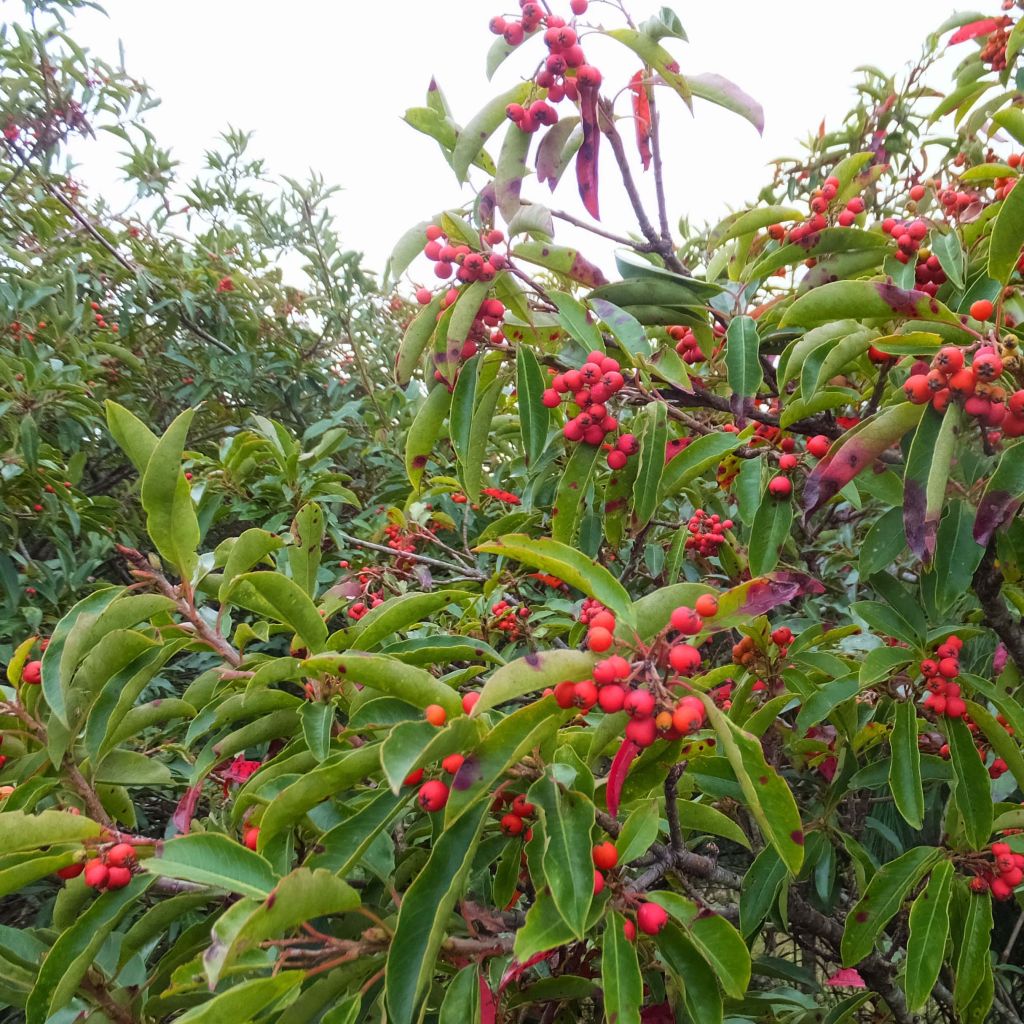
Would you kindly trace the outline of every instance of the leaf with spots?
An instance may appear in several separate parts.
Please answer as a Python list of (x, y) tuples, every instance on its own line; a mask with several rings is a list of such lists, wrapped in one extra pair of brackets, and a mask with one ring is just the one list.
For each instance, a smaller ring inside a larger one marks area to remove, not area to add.
[(793, 875), (799, 873), (804, 857), (804, 833), (799, 811), (791, 790), (774, 767), (767, 763), (761, 741), (743, 730), (723, 714), (708, 696), (699, 694), (743, 793), (745, 802), (765, 838), (769, 841)]
[(434, 387), (420, 407), (408, 431), (406, 439), (405, 458), (407, 475), (414, 490), (418, 490), (430, 456), (434, 450), (451, 407), (452, 394), (444, 384), (439, 384)]
[(863, 470), (919, 423), (926, 407), (905, 402), (882, 410), (874, 416), (858, 424), (840, 439), (819, 462), (805, 482), (802, 498), (805, 513), (809, 516), (836, 495)]
[(452, 153), (451, 162), (460, 183), (467, 179), (469, 169), (492, 134), (507, 120), (506, 107), (513, 103), (523, 103), (530, 95), (532, 83), (520, 82), (510, 90), (490, 100), (482, 110), (476, 115), (471, 120), (459, 134)]
[(995, 532), (1010, 522), (1024, 501), (1024, 439), (1006, 447), (1002, 453), (995, 469), (988, 479), (980, 501), (973, 531), (974, 538), (981, 546), (987, 546)]
[(923, 562), (929, 563), (934, 555), (939, 523), (945, 500), (947, 484), (960, 420), (959, 407), (952, 405), (942, 415), (927, 405), (910, 445), (904, 476), (904, 499), (903, 508), (904, 528), (910, 550)]
[(658, 72), (664, 82), (674, 90), (692, 110), (691, 90), (687, 80), (680, 72), (678, 63), (669, 52), (647, 34), (628, 28), (607, 31), (607, 35), (615, 39), (633, 51), (644, 63)]
[(392, 793), (397, 796), (401, 791), (406, 777), (417, 768), (439, 761), (451, 754), (471, 749), (484, 735), (484, 726), (481, 721), (459, 716), (440, 728), (425, 720), (403, 722), (394, 726), (380, 745), (381, 764)]
[(587, 212), (596, 220), (600, 220), (598, 190), (598, 157), (601, 134), (598, 124), (598, 100), (599, 86), (585, 84), (579, 86), (580, 108), (582, 131), (582, 143), (576, 155), (576, 175), (580, 197)]
[(871, 954), (877, 937), (901, 908), (908, 894), (932, 867), (941, 860), (944, 854), (942, 850), (927, 846), (918, 846), (909, 850), (899, 857), (883, 865), (875, 874), (861, 897), (847, 916), (841, 947), (843, 966), (855, 966)]
[(883, 281), (870, 281), (858, 280), (833, 282), (812, 290), (796, 300), (783, 315), (780, 325), (784, 327), (800, 326), (808, 327), (848, 318), (859, 320), (876, 319), (884, 321), (900, 319), (938, 322), (959, 325), (958, 317), (943, 304), (924, 292), (902, 289)]
[(586, 287), (596, 288), (607, 283), (607, 279), (602, 271), (594, 264), (581, 255), (578, 250), (541, 241), (526, 241), (518, 244), (511, 254), (515, 259), (524, 260), (569, 278)]
[(497, 669), (481, 689), (479, 699), (472, 710), (471, 715), (475, 716), (516, 698), (551, 687), (564, 680), (581, 681), (590, 677), (598, 657), (589, 652), (556, 649), (528, 654)]

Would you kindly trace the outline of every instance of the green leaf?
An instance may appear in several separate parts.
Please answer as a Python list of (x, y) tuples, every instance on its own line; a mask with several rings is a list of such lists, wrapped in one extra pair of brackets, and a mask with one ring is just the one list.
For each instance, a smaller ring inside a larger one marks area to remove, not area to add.
[(692, 110), (691, 90), (687, 80), (679, 71), (679, 66), (670, 53), (648, 35), (632, 29), (624, 28), (606, 31), (606, 34), (627, 46), (647, 65), (656, 70), (662, 78), (686, 103)]
[(958, 498), (948, 502), (938, 530), (933, 570), (935, 587), (934, 595), (935, 605), (939, 614), (946, 614), (969, 593), (974, 574), (978, 567), (984, 554), (984, 548), (974, 541), (973, 534), (976, 520), (974, 507), (968, 502)]
[(527, 173), (527, 161), (533, 138), (533, 133), (524, 131), (517, 126), (510, 123), (507, 129), (498, 158), (496, 172), (493, 178), (493, 189), (498, 208), (503, 218), (510, 223), (522, 209), (521, 198), (522, 183)]
[(341, 675), (350, 683), (358, 683), (421, 708), (434, 704), (440, 704), (450, 716), (462, 714), (461, 698), (455, 691), (423, 669), (381, 654), (371, 654), (353, 650), (345, 653), (325, 653), (306, 660), (302, 664), (304, 671), (314, 674)]
[(558, 310), (558, 322), (566, 331), (571, 336), (586, 350), (603, 350), (604, 346), (600, 330), (590, 317), (587, 307), (566, 292), (555, 291), (550, 294)]
[[(652, 800), (637, 807), (626, 820), (615, 843), (618, 853), (619, 864), (625, 864), (646, 854), (659, 835), (660, 827), (660, 815), (657, 800)], [(680, 811), (687, 802), (680, 801)]]
[(755, 127), (759, 134), (764, 134), (764, 112), (761, 104), (747, 94), (731, 81), (714, 72), (687, 76), (687, 84), (693, 96), (700, 98), (740, 115)]
[(804, 856), (804, 833), (798, 809), (792, 792), (773, 766), (767, 764), (760, 740), (739, 728), (721, 712), (710, 698), (702, 694), (700, 696), (743, 792), (747, 806), (757, 822), (764, 836), (774, 847), (793, 875), (799, 872)]
[(398, 795), (401, 791), (406, 777), (416, 768), (442, 759), (452, 753), (471, 750), (481, 738), (485, 730), (484, 724), (478, 720), (463, 716), (455, 719), (440, 729), (426, 721), (411, 721), (397, 724), (390, 731), (380, 746), (380, 757), (384, 773), (393, 794)]
[(857, 320), (875, 319), (886, 320), (907, 319), (957, 324), (957, 316), (940, 302), (923, 292), (904, 290), (882, 281), (858, 281), (835, 281), (814, 289), (800, 297), (789, 307), (779, 323), (781, 327), (801, 326), (808, 327), (849, 318)]
[[(451, 604), (459, 604), (472, 596), (464, 591), (446, 589), (429, 593), (407, 593), (390, 598), (371, 610), (348, 631), (350, 642), (346, 644), (346, 649), (365, 651), (377, 646), (383, 640), (426, 620), (432, 615)], [(332, 649), (340, 649), (333, 637), (328, 646)]]
[(302, 506), (293, 521), (291, 530), (292, 543), (287, 550), (289, 568), (292, 580), (311, 598), (315, 598), (317, 591), (317, 577), (320, 566), (324, 533), (324, 513), (320, 505), (311, 501)]
[(479, 968), (475, 963), (457, 972), (446, 987), (438, 1018), (438, 1024), (466, 1024), (480, 1020), (480, 985)]
[(428, 305), (424, 306), (410, 322), (404, 333), (396, 361), (395, 377), (398, 384), (404, 386), (408, 384), (422, 356), (437, 328), (437, 318), (445, 292), (438, 292)]
[(652, 347), (642, 324), (628, 312), (606, 299), (592, 295), (588, 301), (591, 307), (624, 351), (631, 357), (651, 357)]
[(410, 788), (396, 795), (384, 788), (371, 801), (338, 825), (323, 834), (316, 843), (317, 852), (310, 857), (307, 866), (314, 869), (323, 868), (343, 877), (356, 864), (373, 841), (405, 807), (414, 793)]
[(262, 616), (287, 625), (311, 652), (315, 653), (323, 649), (328, 635), (328, 630), (323, 618), (310, 598), (295, 582), (276, 572), (270, 571), (258, 571), (243, 574), (235, 578), (226, 596), (227, 601)]
[(902, 906), (907, 895), (933, 866), (943, 858), (943, 851), (932, 847), (917, 846), (882, 866), (875, 874), (861, 898), (848, 913), (841, 945), (843, 966), (854, 966), (871, 954), (876, 939), (886, 925)]
[(99, 896), (81, 914), (72, 925), (61, 933), (46, 954), (25, 1007), (25, 1024), (43, 1024), (73, 999), (81, 983), (111, 931), (155, 880), (153, 876), (137, 876), (122, 889), (105, 892)]
[(892, 754), (889, 775), (889, 781), (896, 807), (906, 822), (915, 830), (921, 830), (925, 810), (916, 708), (911, 700), (896, 702), (892, 732), (889, 737)]
[(945, 716), (943, 726), (949, 745), (955, 780), (953, 799), (962, 820), (968, 842), (973, 850), (982, 850), (987, 846), (992, 830), (994, 811), (991, 793), (991, 781), (983, 761), (979, 755), (973, 736), (961, 719), (953, 719)]
[(211, 985), (215, 985), (227, 967), (246, 950), (267, 939), (280, 937), (303, 923), (320, 917), (354, 910), (360, 903), (359, 895), (353, 888), (331, 872), (300, 867), (285, 875), (263, 901), (241, 900), (233, 906), (246, 906), (247, 911), (239, 915), (240, 919), (230, 930), (229, 943), (222, 946), (215, 929), (214, 940), (203, 955), (204, 967)]
[(759, 348), (760, 342), (755, 321), (750, 316), (737, 316), (730, 321), (726, 339), (725, 360), (729, 387), (735, 395), (750, 397), (756, 394), (763, 381), (763, 373), (759, 356)]
[(605, 927), (601, 945), (601, 982), (606, 1020), (615, 1024), (640, 1024), (640, 1008), (643, 1002), (643, 982), (637, 957), (636, 946), (625, 937), (624, 930), (624, 918), (618, 912), (609, 912), (606, 917)]
[(466, 182), (470, 167), (492, 134), (507, 120), (506, 107), (513, 103), (522, 103), (529, 97), (531, 88), (530, 83), (522, 82), (511, 89), (489, 101), (470, 121), (459, 134), (452, 155), (452, 166), (460, 182)]
[(664, 403), (657, 401), (647, 404), (634, 422), (639, 421), (637, 431), (640, 448), (637, 473), (633, 486), (633, 517), (635, 526), (640, 529), (649, 522), (660, 504), (660, 488), (665, 466), (666, 445), (668, 438), (667, 411)]
[(418, 490), (429, 458), (433, 453), (452, 405), (452, 394), (442, 382), (434, 387), (420, 406), (406, 436), (405, 462), (408, 479), (414, 490)]
[(930, 997), (942, 965), (950, 927), (950, 910), (951, 890), (954, 873), (953, 864), (947, 860), (941, 862), (932, 872), (928, 885), (913, 902), (909, 917), (909, 934), (904, 982), (908, 1007), (912, 1013), (922, 1009)]
[(1021, 256), (1021, 250), (1024, 245), (1024, 194), (1015, 187), (1001, 202), (991, 232), (987, 267), (989, 277), (1003, 285), (1008, 282)]
[(1024, 790), (1024, 757), (1014, 736), (983, 706), (973, 701), (967, 700), (967, 710), (970, 718), (979, 728), (993, 749), (994, 753), (1005, 761), (1010, 772), (1020, 787)]
[(509, 767), (551, 737), (574, 712), (560, 709), (550, 696), (529, 704), (501, 720), (472, 751), (467, 751), (466, 759), (454, 779), (445, 812), (446, 829), (480, 801), (488, 802), (495, 786)]
[(334, 721), (334, 712), (333, 705), (307, 702), (300, 708), (303, 735), (307, 746), (319, 763), (325, 760), (330, 751), (330, 743)]
[(723, 458), (744, 443), (736, 434), (721, 432), (703, 435), (694, 440), (665, 466), (660, 487), (662, 500), (677, 493), (694, 479), (720, 463)]
[(520, 427), (525, 461), (528, 466), (537, 462), (546, 447), (550, 416), (550, 411), (541, 401), (545, 386), (545, 376), (533, 351), (525, 345), (518, 345), (516, 355), (516, 366), (517, 370), (516, 387)]
[(107, 426), (114, 439), (128, 457), (140, 475), (144, 474), (154, 451), (160, 439), (145, 424), (126, 408), (110, 400), (105, 400)]
[(295, 996), (306, 974), (303, 970), (292, 970), (279, 973), (269, 977), (241, 981), (219, 994), (187, 1011), (176, 1019), (176, 1024), (218, 1024), (225, 1021), (249, 1021), (266, 1008), (290, 996)]
[(281, 548), (284, 544), (281, 538), (259, 528), (246, 529), (239, 537), (233, 539), (228, 551), (218, 592), (218, 598), (221, 603), (225, 602), (232, 582), (240, 575), (249, 571), (255, 565), (261, 562), (272, 552)]
[(447, 823), (435, 842), (426, 864), (403, 895), (397, 921), (389, 950), (385, 974), (385, 989), (389, 1020), (397, 1024), (411, 1024), (416, 1018), (417, 1008), (435, 970), (435, 961), (446, 932), (450, 913), (463, 888), (489, 807), (488, 802), (480, 802), (473, 811)]
[(474, 550), (503, 556), (526, 564), (542, 572), (553, 575), (603, 604), (627, 624), (634, 622), (632, 605), (625, 588), (602, 566), (570, 546), (551, 539), (534, 539), (522, 534), (512, 535), (477, 546)]
[(56, 810), (47, 810), (37, 814), (29, 814), (21, 810), (0, 812), (0, 849), (6, 854), (95, 838), (101, 833), (101, 826), (84, 815), (72, 815)]
[(197, 549), (201, 534), (198, 520), (191, 496), (191, 489), (181, 466), (185, 441), (195, 409), (188, 409), (176, 418), (154, 448), (142, 479), (141, 496), (142, 505), (147, 515), (147, 531), (162, 559), (171, 564), (184, 580), (190, 580), (198, 563)]
[(806, 215), (797, 209), (778, 206), (756, 207), (733, 214), (723, 220), (708, 234), (708, 251), (713, 251), (726, 242), (744, 235), (751, 234), (775, 224), (804, 220)]
[(750, 842), (740, 826), (731, 818), (710, 804), (698, 803), (691, 799), (678, 800), (678, 812), (680, 824), (683, 829), (724, 837), (750, 850)]
[(562, 787), (547, 773), (530, 787), (529, 798), (539, 809), (544, 826), (543, 835), (544, 844), (542, 858), (543, 873), (558, 911), (577, 937), (583, 939), (593, 897), (594, 867), (592, 857), (593, 844), (591, 836), (594, 827), (595, 811), (592, 801), (579, 792)]
[(606, 278), (599, 268), (584, 257), (575, 249), (547, 242), (535, 241), (519, 242), (511, 254), (513, 258), (523, 260), (568, 277), (585, 287), (595, 288), (606, 283)]
[(881, 646), (869, 651), (862, 661), (859, 671), (859, 684), (863, 688), (891, 677), (895, 671), (907, 665), (912, 659), (910, 654), (905, 648)]
[(773, 847), (767, 845), (757, 856), (744, 875), (739, 906), (741, 932), (746, 939), (755, 934), (774, 906), (784, 885), (788, 884), (789, 873), (787, 867)]
[(970, 1004), (991, 971), (991, 960), (993, 920), (992, 896), (987, 892), (979, 894), (971, 892), (965, 881), (961, 890), (965, 907), (962, 924), (958, 937), (955, 970), (954, 1005), (958, 1013), (962, 1013)]
[(529, 654), (498, 668), (490, 677), (480, 692), (480, 697), (471, 712), (471, 716), (477, 716), (490, 709), (521, 696), (551, 687), (564, 680), (576, 682), (590, 678), (597, 659), (591, 652), (553, 649)]
[(660, 956), (671, 970), (683, 988), (683, 1003), (693, 1024), (721, 1024), (723, 1017), (722, 997), (715, 974), (689, 937), (674, 923), (668, 922), (655, 939)]
[(943, 233), (933, 230), (930, 237), (930, 248), (939, 260), (940, 266), (955, 289), (963, 290), (965, 286), (965, 254), (959, 238), (955, 232)]
[(750, 572), (755, 575), (760, 575), (771, 571), (777, 566), (782, 549), (791, 533), (793, 518), (793, 502), (787, 498), (777, 498), (765, 488), (751, 527), (751, 531), (748, 554)]
[(277, 880), (270, 864), (262, 857), (224, 835), (213, 833), (196, 833), (171, 839), (164, 843), (150, 863), (161, 874), (169, 877), (218, 887), (227, 891), (263, 899), (270, 893)]
[(551, 513), (551, 523), (552, 541), (570, 547), (579, 529), (584, 507), (584, 502), (596, 464), (602, 453), (600, 446), (581, 443), (575, 445), (560, 477)]

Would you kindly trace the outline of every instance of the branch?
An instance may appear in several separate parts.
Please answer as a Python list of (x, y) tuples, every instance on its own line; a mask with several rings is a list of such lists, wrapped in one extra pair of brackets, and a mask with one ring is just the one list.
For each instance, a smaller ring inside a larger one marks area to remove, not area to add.
[(1024, 673), (1024, 629), (1011, 613), (1001, 595), (1003, 580), (1002, 572), (996, 567), (996, 544), (994, 536), (986, 548), (980, 563), (973, 577), (972, 586), (985, 614), (987, 623), (1001, 640), (1019, 670)]
[(471, 579), (483, 581), (488, 578), (486, 574), (455, 563), (449, 562), (412, 552), (398, 552), (391, 548), (371, 542), (358, 539), (340, 530), (336, 530), (337, 535), (347, 543), (383, 553), (393, 557), (399, 557), (403, 559), (437, 567)]

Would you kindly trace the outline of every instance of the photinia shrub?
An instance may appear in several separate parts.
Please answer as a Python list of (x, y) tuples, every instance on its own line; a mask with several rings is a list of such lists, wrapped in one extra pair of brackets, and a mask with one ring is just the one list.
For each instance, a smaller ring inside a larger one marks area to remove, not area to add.
[[(726, 77), (684, 73), (681, 20), (667, 8), (640, 22), (616, 4), (524, 2), (490, 21), (489, 77), (515, 59), (528, 71), (461, 126), (436, 83), (405, 120), (434, 139), (472, 200), (429, 215), (397, 244), (387, 278), (416, 301), (387, 382), (378, 346), (350, 392), (379, 426), (375, 467), (350, 491), (328, 448), (258, 416), (224, 438), (197, 437), (195, 407), (151, 428), (141, 401), (105, 401), (105, 428), (122, 453), (145, 534), (116, 546), (116, 564), (47, 631), (18, 637), (2, 692), (0, 996), (14, 1021), (209, 1022), (671, 1022), (1018, 1021), (1024, 846), (1024, 626), (1024, 360), (1024, 189), (1017, 189), (1024, 135), (1018, 72), (1024, 26), (1011, 2), (996, 16), (960, 15), (940, 26), (904, 79), (864, 68), (856, 106), (834, 132), (821, 127), (800, 159), (780, 161), (757, 203), (702, 231), (669, 216), (663, 146), (684, 107), (715, 102), (760, 128), (761, 107)], [(216, 477), (234, 511), (213, 531), (194, 473)], [(636, 224), (610, 228), (600, 219), (610, 193), (625, 198)], [(922, 81), (963, 52), (946, 93)]]

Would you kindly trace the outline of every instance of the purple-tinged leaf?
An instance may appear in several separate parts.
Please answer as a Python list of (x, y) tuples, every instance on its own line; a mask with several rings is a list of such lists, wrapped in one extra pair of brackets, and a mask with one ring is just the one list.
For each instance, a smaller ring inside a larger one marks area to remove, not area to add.
[(902, 289), (886, 282), (876, 281), (851, 280), (828, 283), (799, 297), (784, 314), (780, 326), (800, 326), (809, 327), (846, 318), (891, 320), (906, 319), (949, 323), (959, 325), (959, 318), (944, 305), (924, 292)]
[(1005, 449), (995, 470), (990, 477), (980, 501), (973, 531), (974, 538), (980, 545), (987, 546), (995, 532), (1011, 520), (1024, 501), (1024, 441), (1019, 441)]
[(582, 143), (576, 157), (576, 172), (579, 191), (585, 208), (595, 220), (600, 220), (598, 193), (598, 157), (600, 138), (600, 131), (598, 125), (598, 87), (594, 85), (581, 85), (579, 89), (581, 118), (583, 133)]
[(952, 406), (943, 415), (928, 406), (910, 445), (904, 477), (904, 527), (909, 547), (919, 559), (929, 564), (934, 554), (939, 522), (942, 514), (959, 418), (959, 408)]
[(904, 402), (884, 410), (853, 428), (821, 460), (806, 480), (802, 498), (805, 514), (809, 516), (833, 497), (865, 468), (872, 464), (879, 455), (899, 440), (922, 419), (925, 407)]
[(765, 122), (763, 106), (730, 80), (714, 73), (687, 76), (687, 81), (692, 95), (706, 100), (740, 115), (751, 123), (759, 134), (763, 134)]
[(574, 249), (545, 242), (529, 241), (518, 244), (512, 253), (513, 258), (527, 261), (566, 276), (587, 287), (595, 288), (608, 283), (607, 279), (601, 270)]
[(546, 132), (538, 147), (535, 163), (538, 180), (542, 183), (547, 183), (553, 193), (572, 157), (582, 144), (583, 135), (578, 116), (562, 118)]
[(506, 222), (510, 222), (521, 208), (521, 191), (531, 144), (534, 137), (532, 133), (524, 131), (515, 125), (510, 124), (505, 136), (499, 157), (494, 182), (495, 201)]

